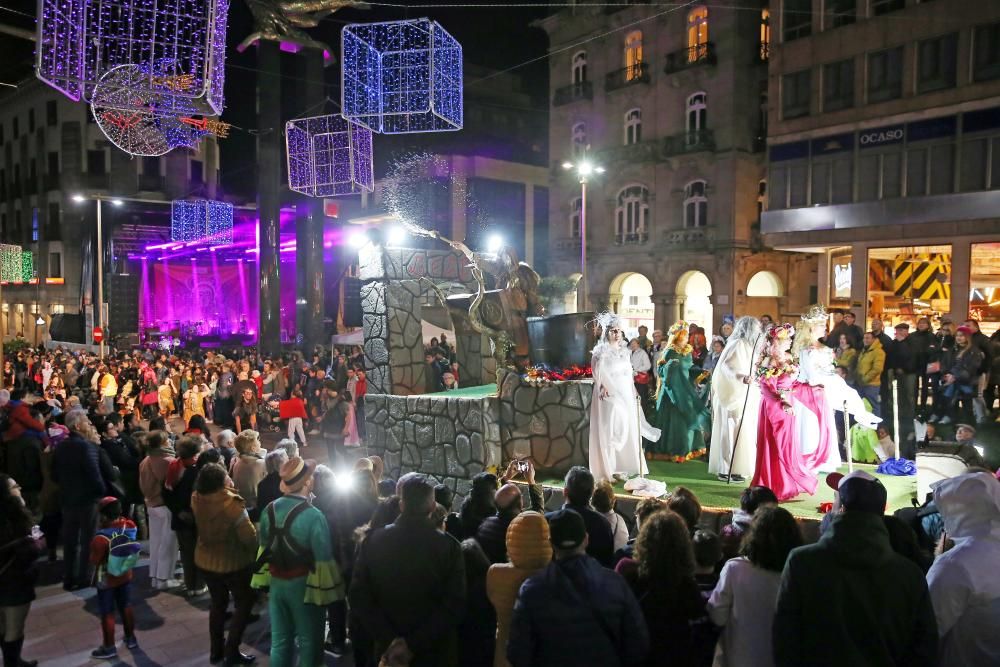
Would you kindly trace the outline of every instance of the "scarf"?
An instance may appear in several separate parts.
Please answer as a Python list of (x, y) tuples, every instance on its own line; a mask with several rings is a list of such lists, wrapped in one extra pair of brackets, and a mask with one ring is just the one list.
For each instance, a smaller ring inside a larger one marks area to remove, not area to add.
[(177, 457), (169, 464), (164, 486), (172, 491), (180, 479), (186, 469), (195, 465), (197, 456), (182, 459)]

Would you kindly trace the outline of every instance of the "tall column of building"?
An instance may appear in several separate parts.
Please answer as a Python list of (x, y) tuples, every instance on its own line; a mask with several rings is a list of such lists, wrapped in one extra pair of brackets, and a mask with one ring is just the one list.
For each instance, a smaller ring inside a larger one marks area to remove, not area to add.
[(280, 353), (280, 293), (279, 272), (280, 202), (283, 126), (281, 120), (281, 88), (279, 43), (261, 39), (257, 44), (259, 73), (257, 94), (258, 112), (258, 182), (257, 187), (259, 256), (259, 311), (258, 348), (261, 355)]

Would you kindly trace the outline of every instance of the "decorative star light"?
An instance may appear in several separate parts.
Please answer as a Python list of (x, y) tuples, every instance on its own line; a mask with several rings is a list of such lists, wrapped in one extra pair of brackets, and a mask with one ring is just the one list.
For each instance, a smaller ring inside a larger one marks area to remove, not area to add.
[(460, 130), (463, 126), (463, 74), (462, 49), (459, 43), (436, 22), (426, 18), (401, 21), (347, 25), (342, 30), (342, 112), (345, 118), (363, 125), (375, 132), (389, 134)]
[(366, 127), (350, 122), (338, 114), (289, 121), (286, 125), (286, 142), (288, 165), (289, 187), (294, 191), (313, 197), (326, 197), (374, 191), (372, 148), (372, 131)]
[[(36, 76), (75, 101), (94, 102), (94, 93), (104, 74), (122, 65), (144, 66), (145, 77), (133, 81), (136, 105), (122, 110), (148, 111), (150, 96), (154, 97), (159, 115), (221, 114), (224, 106), (223, 92), (226, 36), (229, 0), (44, 0), (40, 0), (37, 40)], [(124, 99), (122, 105), (134, 100)]]
[(217, 245), (227, 245), (233, 243), (233, 205), (226, 202), (207, 200), (176, 200), (172, 202), (171, 219), (171, 240), (183, 242), (207, 241)]
[(22, 282), (23, 276), (23, 271), (22, 267), (23, 259), (23, 251), (20, 245), (0, 244), (0, 282), (11, 283)]

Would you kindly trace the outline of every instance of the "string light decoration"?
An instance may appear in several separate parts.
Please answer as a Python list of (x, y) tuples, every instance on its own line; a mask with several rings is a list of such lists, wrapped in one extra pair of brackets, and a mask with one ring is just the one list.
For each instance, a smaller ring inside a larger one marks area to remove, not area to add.
[(347, 25), (342, 30), (342, 112), (345, 118), (365, 126), (375, 132), (387, 134), (461, 130), (463, 126), (463, 70), (461, 45), (435, 21), (423, 18), (403, 21)]
[(28, 283), (35, 278), (33, 253), (26, 250), (22, 252), (21, 263), (21, 282)]
[(225, 50), (229, 0), (40, 0), (37, 36), (36, 76), (72, 100), (92, 102), (94, 91), (104, 74), (121, 65), (147, 66), (144, 78), (134, 81), (135, 105), (122, 110), (148, 111), (149, 96), (156, 100), (157, 113), (161, 115), (221, 115), (224, 105)]
[(172, 202), (171, 219), (171, 240), (181, 242), (189, 242), (206, 241), (216, 245), (228, 245), (233, 243), (233, 205), (225, 202), (208, 200), (176, 200)]
[(372, 133), (370, 129), (347, 120), (340, 115), (329, 115), (289, 121), (286, 125), (286, 140), (289, 186), (291, 190), (313, 197), (328, 197), (374, 191)]
[(0, 244), (0, 282), (11, 283), (22, 282), (23, 276), (22, 266), (23, 258), (23, 252), (21, 246), (8, 244)]

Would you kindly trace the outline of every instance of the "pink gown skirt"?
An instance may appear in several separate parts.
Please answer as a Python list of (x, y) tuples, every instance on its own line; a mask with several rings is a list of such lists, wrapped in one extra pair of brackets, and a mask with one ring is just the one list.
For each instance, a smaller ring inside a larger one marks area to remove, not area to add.
[(755, 473), (751, 484), (765, 486), (771, 489), (780, 501), (789, 500), (804, 492), (814, 494), (818, 481), (806, 466), (799, 445), (794, 415), (785, 412), (774, 389), (773, 380), (762, 381), (762, 398), (759, 410), (757, 456)]

